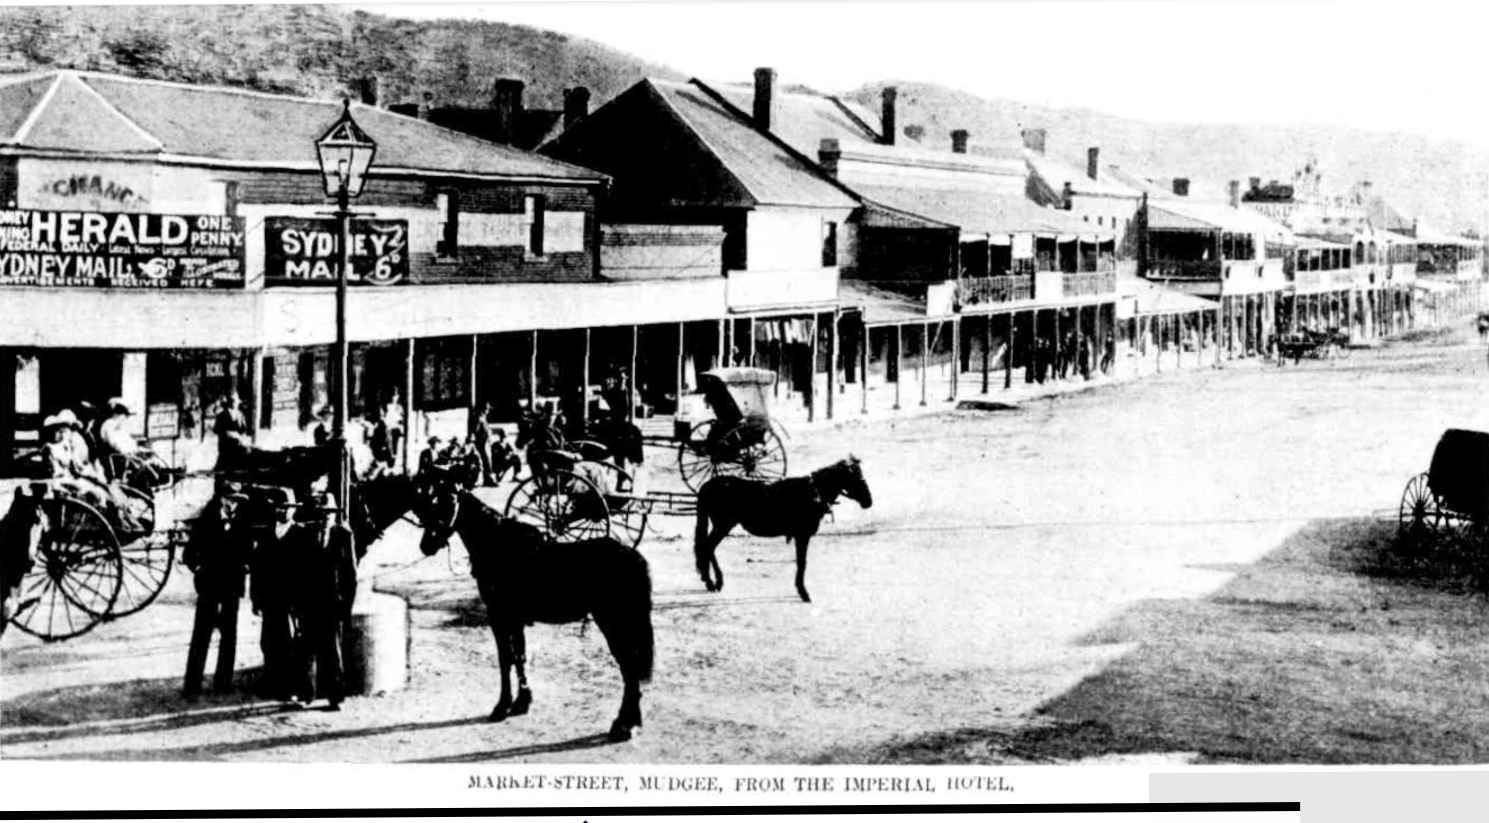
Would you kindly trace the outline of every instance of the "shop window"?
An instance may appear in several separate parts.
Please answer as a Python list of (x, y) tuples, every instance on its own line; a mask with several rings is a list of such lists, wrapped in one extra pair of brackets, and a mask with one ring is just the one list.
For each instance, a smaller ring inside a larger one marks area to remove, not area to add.
[(527, 252), (530, 257), (542, 257), (545, 249), (544, 238), (544, 228), (546, 204), (546, 198), (540, 195), (529, 195), (524, 198), (524, 212), (523, 223), (527, 240)]
[(824, 221), (822, 227), (821, 265), (825, 268), (838, 266), (838, 257), (837, 248), (838, 242), (837, 231), (838, 227), (835, 221)]
[(437, 242), (436, 257), (442, 259), (452, 259), (457, 256), (459, 245), (459, 195), (457, 191), (440, 192), (436, 197), (436, 208), (442, 217), (440, 240)]
[(418, 408), (434, 411), (465, 407), (468, 403), (467, 396), (469, 384), (468, 370), (470, 354), (470, 344), (468, 339), (451, 338), (418, 341), (418, 379), (416, 383)]

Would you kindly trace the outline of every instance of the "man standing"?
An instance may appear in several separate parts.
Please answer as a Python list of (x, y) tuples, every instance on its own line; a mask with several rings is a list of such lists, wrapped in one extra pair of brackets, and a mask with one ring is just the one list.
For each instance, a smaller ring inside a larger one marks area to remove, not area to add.
[(480, 464), (481, 485), (496, 485), (492, 470), (490, 451), (489, 402), (481, 402), (472, 407), (468, 422), (468, 435)]
[(224, 399), (222, 408), (214, 419), (213, 432), (217, 437), (218, 452), (217, 469), (231, 468), (239, 464), (248, 451), (250, 444), (250, 434), (245, 416), (240, 407), (240, 402), (236, 393), (231, 393)]
[[(344, 695), (342, 645), (345, 625), (349, 619), (357, 585), (354, 542), (348, 528), (334, 524), (334, 515), (338, 508), (330, 495), (324, 495), (316, 517), (296, 526), (290, 540), (302, 562), (294, 608), (300, 627), (296, 672), (307, 680), (300, 699), (307, 705), (317, 696), (327, 698), (329, 711), (338, 711)], [(314, 682), (309, 680), (312, 667), (315, 672)]]
[(262, 620), (260, 643), (264, 664), (259, 691), (261, 696), (278, 700), (291, 700), (304, 678), (295, 674), (294, 630), (291, 611), (293, 600), (292, 584), (303, 572), (304, 558), (297, 556), (295, 515), (297, 503), (285, 489), (266, 489), (266, 501), (274, 517), (270, 530), (256, 543), (251, 565), (250, 596), (254, 611)]
[(188, 654), (183, 696), (190, 700), (200, 695), (207, 654), (214, 631), (220, 635), (213, 685), (214, 692), (221, 694), (231, 692), (235, 658), (236, 635), (239, 604), (244, 592), (244, 581), (253, 542), (246, 528), (235, 520), (239, 508), (247, 499), (241, 492), (233, 491), (212, 502), (193, 525), (182, 561), (194, 572), (197, 604)]

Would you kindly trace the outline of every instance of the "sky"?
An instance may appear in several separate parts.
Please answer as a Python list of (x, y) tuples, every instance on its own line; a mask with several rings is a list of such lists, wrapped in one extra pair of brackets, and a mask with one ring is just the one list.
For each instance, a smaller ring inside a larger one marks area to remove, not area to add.
[(1152, 121), (1223, 123), (1332, 123), (1383, 131), (1411, 131), (1489, 146), (1485, 88), (1489, 10), (1436, 0), (1339, 2), (1266, 0), (1205, 2), (1098, 0), (921, 2), (811, 2), (548, 0), (535, 3), (355, 4), (370, 11), (411, 18), (460, 17), (519, 23), (586, 37), (710, 81), (748, 81), (756, 66), (772, 66), (783, 83), (799, 82), (824, 91), (845, 91), (876, 80), (935, 82), (983, 96), (1090, 109)]

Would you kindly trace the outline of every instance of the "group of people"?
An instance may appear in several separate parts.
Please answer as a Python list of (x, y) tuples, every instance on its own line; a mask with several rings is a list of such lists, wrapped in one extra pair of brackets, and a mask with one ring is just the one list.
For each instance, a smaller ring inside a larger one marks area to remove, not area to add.
[(111, 455), (134, 455), (140, 453), (140, 445), (131, 430), (132, 410), (118, 397), (109, 400), (105, 408), (96, 412), (90, 403), (79, 404), (79, 411), (65, 408), (45, 418), (42, 424), (43, 447), (42, 457), (50, 476), (55, 479), (86, 478), (107, 481), (109, 473), (109, 459)]
[[(335, 523), (336, 503), (329, 495), (320, 495), (303, 507), (286, 488), (256, 488), (252, 497), (239, 488), (223, 487), (193, 525), (182, 560), (193, 573), (198, 597), (182, 694), (192, 700), (201, 694), (208, 651), (214, 634), (220, 637), (212, 690), (224, 694), (233, 690), (238, 613), (245, 593), (261, 622), (260, 645), (265, 666), (257, 687), (261, 697), (307, 704), (324, 697), (328, 711), (338, 711), (344, 696), (342, 642), (345, 625), (349, 620), (357, 586), (355, 545), (350, 530)], [(257, 506), (263, 511), (256, 514), (246, 511)]]

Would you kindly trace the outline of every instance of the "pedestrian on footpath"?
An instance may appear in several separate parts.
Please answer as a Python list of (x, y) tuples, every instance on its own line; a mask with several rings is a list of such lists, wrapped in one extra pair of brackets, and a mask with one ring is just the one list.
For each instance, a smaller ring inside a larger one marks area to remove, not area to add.
[(492, 471), (490, 450), (491, 446), (491, 436), (489, 422), (490, 402), (481, 402), (471, 407), (468, 420), (468, 436), (479, 463), (480, 481), (479, 485), (495, 485), (496, 481)]
[(238, 510), (247, 499), (240, 491), (230, 491), (209, 504), (192, 526), (182, 560), (194, 574), (197, 602), (185, 673), (183, 696), (189, 700), (200, 696), (206, 660), (214, 633), (219, 637), (213, 691), (219, 694), (231, 693), (235, 659), (239, 604), (245, 592), (245, 578), (252, 549), (252, 539), (246, 527), (235, 521)]
[(318, 697), (326, 698), (328, 711), (339, 711), (344, 694), (342, 647), (345, 626), (349, 622), (357, 585), (356, 562), (354, 540), (348, 527), (335, 523), (334, 516), (339, 509), (330, 495), (321, 497), (315, 517), (296, 525), (289, 539), (303, 563), (297, 581), (294, 609), (300, 629), (296, 671), (305, 681), (299, 692), (301, 702), (308, 706)]
[(273, 521), (268, 533), (256, 542), (251, 564), (250, 597), (254, 612), (261, 617), (260, 647), (263, 657), (263, 671), (258, 690), (261, 697), (285, 701), (293, 699), (304, 678), (296, 674), (291, 584), (303, 571), (303, 559), (297, 556), (295, 541), (297, 503), (287, 489), (273, 488), (265, 491), (267, 505), (273, 513)]

